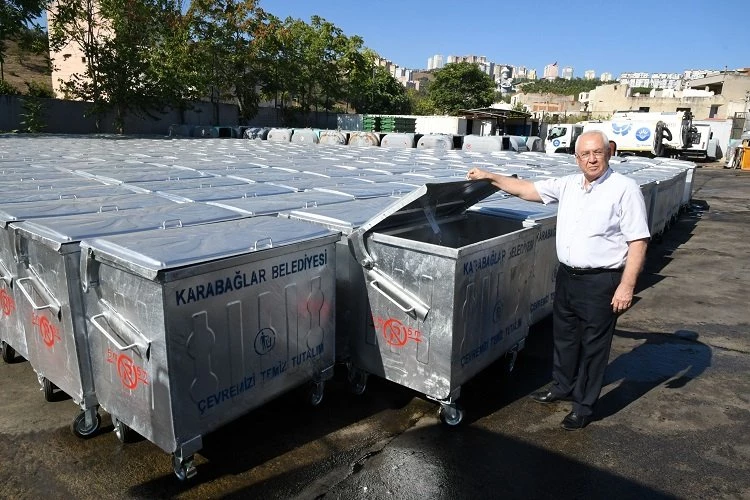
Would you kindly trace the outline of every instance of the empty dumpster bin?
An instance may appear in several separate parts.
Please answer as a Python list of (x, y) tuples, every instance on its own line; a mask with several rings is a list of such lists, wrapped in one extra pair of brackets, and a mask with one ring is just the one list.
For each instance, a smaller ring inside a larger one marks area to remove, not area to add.
[(457, 425), (463, 418), (463, 410), (457, 405), (461, 385), (506, 353), (522, 348), (528, 332), (529, 310), (529, 279), (538, 226), (465, 210), (496, 190), (487, 182), (460, 181), (452, 183), (428, 184), (401, 198), (357, 229), (349, 238), (353, 252), (361, 266), (367, 288), (375, 335), (369, 338), (361, 336), (353, 343), (351, 364), (355, 369), (374, 374), (415, 390), (440, 403), (440, 416), (446, 424)]
[(340, 234), (304, 223), (271, 217), (261, 217), (190, 227), (88, 239), (81, 243), (85, 309), (96, 393), (100, 405), (111, 414), (120, 439), (128, 427), (174, 456), (175, 473), (182, 479), (195, 474), (191, 456), (202, 447), (202, 436), (286, 391), (306, 383), (312, 383), (311, 402), (317, 404), (323, 396), (323, 382), (332, 376), (334, 361), (335, 261), (334, 245)]
[(18, 313), (18, 326), (24, 330), (28, 352), (28, 360), (37, 374), (47, 400), (51, 399), (55, 386), (66, 393), (81, 407), (82, 411), (73, 422), (73, 432), (80, 437), (90, 436), (98, 430), (100, 424), (88, 350), (83, 309), (80, 276), (80, 242), (83, 238), (142, 231), (150, 229), (178, 227), (240, 218), (238, 213), (216, 207), (191, 203), (151, 207), (146, 209), (46, 218), (13, 223), (11, 227), (15, 232), (14, 252), (19, 276), (14, 282), (13, 291)]
[(530, 325), (535, 324), (552, 313), (552, 304), (554, 299), (556, 275), (559, 264), (556, 251), (556, 236), (557, 204), (545, 205), (539, 203), (526, 201), (516, 197), (507, 197), (485, 200), (475, 205), (471, 209), (480, 213), (524, 221), (539, 226), (534, 252), (528, 256), (534, 259), (530, 274), (529, 293), (529, 299)]

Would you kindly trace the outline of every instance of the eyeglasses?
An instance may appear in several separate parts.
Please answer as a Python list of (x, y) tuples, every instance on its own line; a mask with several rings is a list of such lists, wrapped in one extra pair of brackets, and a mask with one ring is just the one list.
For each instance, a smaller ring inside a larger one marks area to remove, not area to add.
[(591, 156), (593, 156), (599, 159), (603, 158), (606, 154), (606, 152), (596, 150), (598, 151), (592, 151), (584, 152), (576, 154), (576, 158), (583, 160), (587, 160), (591, 158)]

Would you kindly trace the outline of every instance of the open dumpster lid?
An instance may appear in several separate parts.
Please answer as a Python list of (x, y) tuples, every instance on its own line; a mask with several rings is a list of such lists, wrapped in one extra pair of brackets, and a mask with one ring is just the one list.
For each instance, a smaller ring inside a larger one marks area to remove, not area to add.
[[(273, 217), (255, 217), (196, 226), (151, 230), (136, 234), (122, 234), (88, 239), (81, 241), (81, 247), (87, 258), (102, 262), (109, 262), (152, 280), (158, 275), (159, 271), (198, 264), (239, 255), (263, 251), (327, 237), (336, 242), (340, 237), (339, 233), (307, 223)], [(320, 265), (321, 258), (318, 252), (306, 252), (299, 258), (309, 258), (310, 266), (315, 259), (315, 265)]]
[(437, 220), (442, 218), (460, 214), (479, 201), (498, 191), (488, 180), (473, 181), (469, 180), (439, 183), (428, 183), (396, 200), (385, 209), (360, 226), (349, 238), (356, 258), (361, 265), (366, 266), (370, 260), (365, 241), (369, 232), (388, 228), (411, 225), (417, 223), (428, 222), (436, 233), (440, 231)]

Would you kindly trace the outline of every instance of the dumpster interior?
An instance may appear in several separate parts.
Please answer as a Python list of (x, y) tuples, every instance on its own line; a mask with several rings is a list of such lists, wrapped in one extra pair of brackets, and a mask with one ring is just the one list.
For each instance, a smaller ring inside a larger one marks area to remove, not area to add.
[(423, 224), (383, 231), (382, 233), (400, 238), (453, 248), (459, 248), (499, 236), (517, 231), (524, 228), (524, 224), (522, 220), (505, 219), (493, 216), (488, 216), (477, 213), (468, 213), (437, 222), (436, 230), (427, 221)]

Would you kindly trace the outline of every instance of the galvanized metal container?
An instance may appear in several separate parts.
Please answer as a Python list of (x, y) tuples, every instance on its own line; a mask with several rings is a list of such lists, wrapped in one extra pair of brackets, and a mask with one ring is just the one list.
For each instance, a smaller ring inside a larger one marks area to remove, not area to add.
[(529, 301), (530, 325), (536, 324), (552, 313), (552, 306), (554, 298), (556, 276), (559, 263), (556, 252), (556, 236), (557, 204), (545, 205), (538, 203), (526, 201), (516, 197), (509, 196), (480, 202), (469, 209), (484, 214), (523, 221), (529, 224), (537, 224), (539, 228), (533, 253), (526, 255), (533, 260), (530, 274), (529, 289)]
[(392, 204), (395, 199), (387, 197), (375, 197), (348, 201), (341, 203), (305, 207), (278, 213), (282, 216), (320, 226), (342, 233), (342, 237), (336, 246), (336, 356), (338, 362), (349, 362), (351, 357), (350, 344), (357, 335), (374, 335), (373, 325), (364, 278), (359, 264), (350, 251), (348, 237), (360, 226)]
[(357, 369), (413, 389), (440, 403), (442, 420), (451, 425), (460, 423), (464, 412), (456, 403), (462, 384), (504, 355), (523, 347), (529, 326), (529, 280), (539, 228), (520, 221), (465, 211), (472, 205), (496, 190), (487, 182), (464, 181), (451, 183), (428, 184), (401, 198), (349, 235), (350, 244), (364, 275), (376, 335), (366, 335), (358, 331), (351, 332), (356, 337), (351, 346), (351, 363)]
[(202, 436), (281, 394), (304, 383), (314, 383), (311, 402), (320, 403), (324, 381), (332, 376), (334, 360), (335, 260), (334, 245), (340, 234), (297, 221), (268, 217), (259, 217), (200, 226), (90, 239), (81, 242), (86, 319), (96, 393), (101, 406), (113, 416), (117, 430), (132, 429), (167, 452), (174, 453), (175, 473), (182, 478), (193, 475), (192, 455), (202, 447)]
[(117, 212), (46, 218), (13, 223), (10, 227), (15, 231), (14, 253), (19, 277), (15, 280), (13, 290), (18, 313), (19, 327), (23, 329), (28, 349), (28, 359), (38, 376), (48, 400), (52, 399), (54, 386), (67, 393), (82, 409), (72, 426), (78, 436), (89, 436), (98, 430), (100, 421), (91, 369), (83, 310), (80, 276), (80, 241), (84, 238), (134, 232), (165, 227), (178, 227), (240, 218), (238, 213), (216, 207), (191, 203)]
[(132, 193), (108, 197), (74, 198), (54, 200), (0, 204), (0, 341), (2, 348), (2, 357), (7, 362), (12, 361), (16, 352), (24, 358), (28, 358), (28, 351), (24, 329), (19, 325), (18, 314), (13, 289), (13, 282), (19, 275), (18, 264), (14, 255), (15, 245), (14, 230), (9, 227), (11, 223), (47, 217), (54, 217), (131, 209), (170, 204), (170, 202), (157, 196)]

